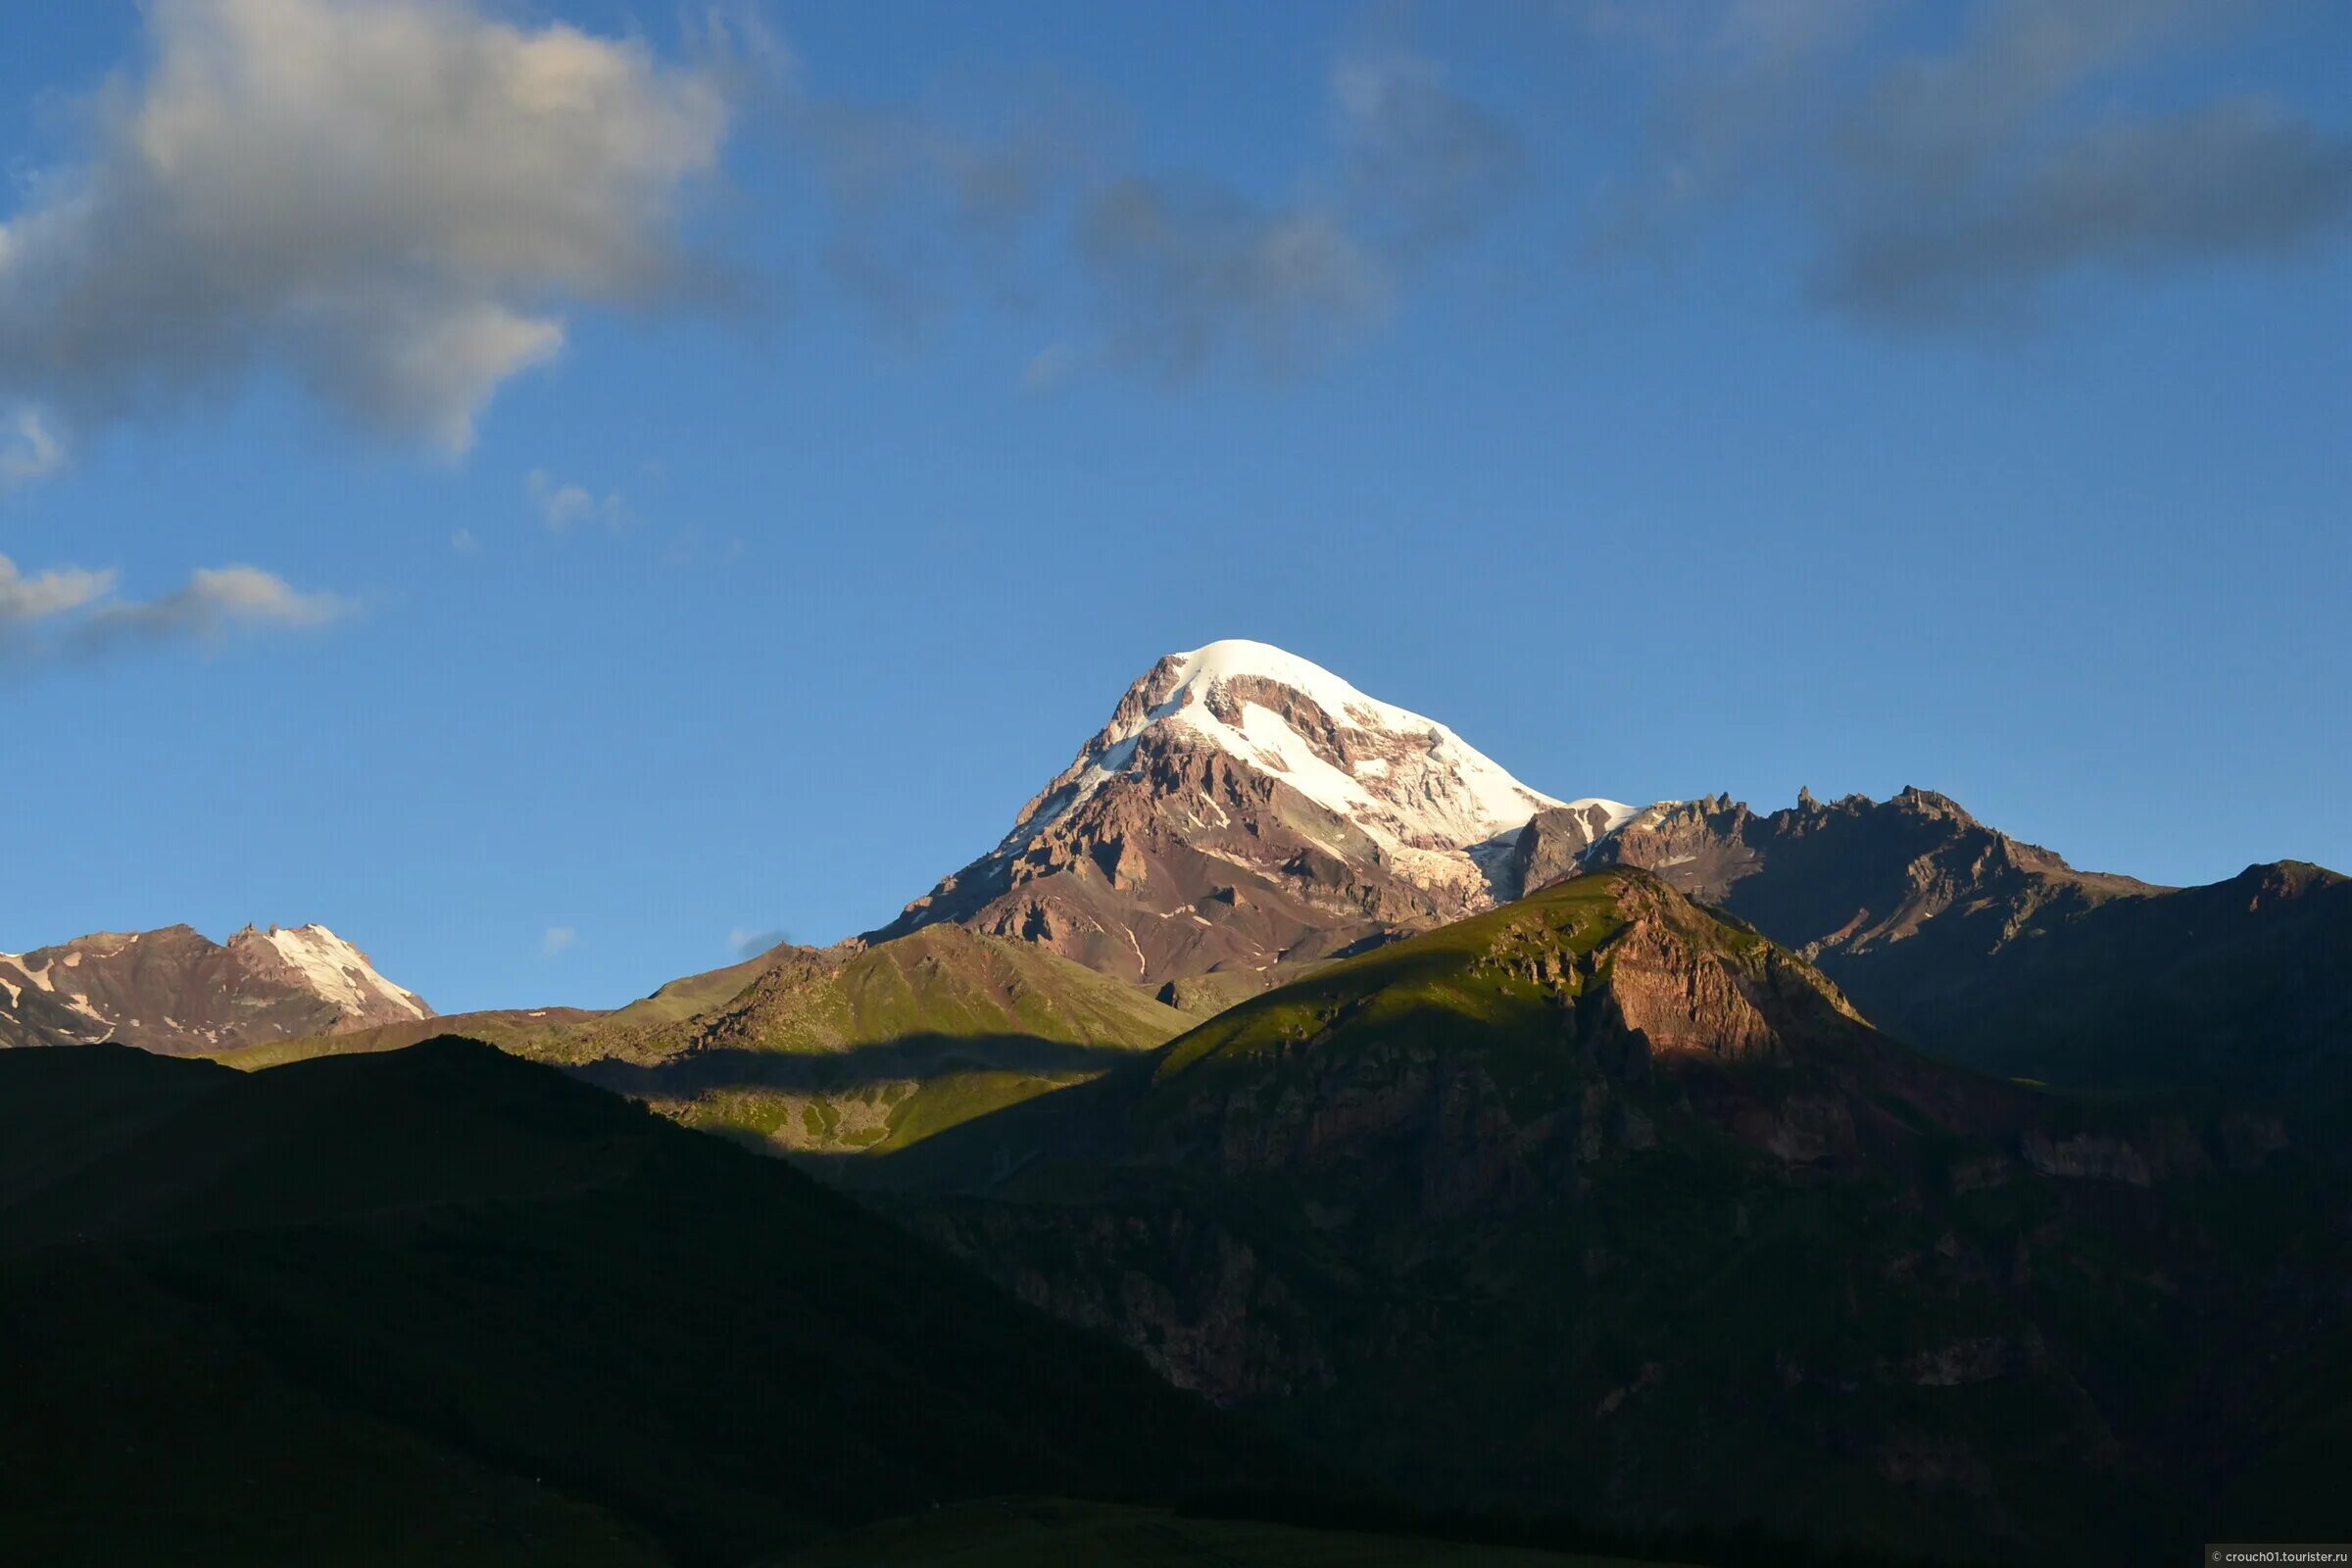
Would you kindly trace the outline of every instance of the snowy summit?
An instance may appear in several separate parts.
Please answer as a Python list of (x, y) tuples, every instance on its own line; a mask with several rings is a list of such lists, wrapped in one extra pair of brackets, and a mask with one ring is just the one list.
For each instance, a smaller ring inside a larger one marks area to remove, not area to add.
[(273, 951), (317, 996), (352, 1017), (368, 1016), (388, 1009), (395, 1014), (421, 1019), (432, 1015), (419, 997), (382, 977), (365, 954), (321, 924), (314, 923), (289, 929), (271, 925), (263, 933), (250, 928), (230, 940), (233, 947), (240, 938), (256, 939)]
[(944, 919), (992, 935), (1038, 943), (1102, 972), (1161, 989), (1203, 977), (1225, 999), (1285, 969), (1442, 923), (1520, 895), (1539, 852), (1548, 875), (1638, 815), (1633, 808), (1597, 797), (1568, 802), (1529, 786), (1441, 722), (1371, 696), (1317, 663), (1263, 642), (1228, 640), (1162, 657), (1127, 687), (1105, 724), (1024, 808), (994, 850), (943, 880), (867, 940), (883, 941)]
[(1537, 812), (1566, 805), (1604, 807), (1616, 823), (1633, 816), (1635, 808), (1594, 798), (1568, 804), (1531, 788), (1439, 721), (1373, 698), (1324, 667), (1270, 644), (1233, 638), (1163, 658), (1130, 689), (1110, 722), (1026, 812), (1011, 837), (1026, 839), (1080, 804), (1133, 761), (1141, 737), (1152, 731), (1218, 748), (1347, 819), (1392, 850), (1458, 852), (1512, 835)]

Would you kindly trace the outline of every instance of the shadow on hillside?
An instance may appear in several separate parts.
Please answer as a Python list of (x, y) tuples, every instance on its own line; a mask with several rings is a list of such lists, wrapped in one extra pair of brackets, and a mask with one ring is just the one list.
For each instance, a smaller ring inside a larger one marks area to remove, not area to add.
[(907, 1145), (810, 1171), (838, 1184), (874, 1192), (1003, 1196), (1007, 1186), (1033, 1170), (1075, 1162), (1107, 1171), (1127, 1155), (1128, 1116), (1152, 1080), (1150, 1059), (1131, 1054), (1119, 1067), (979, 1114)]
[(1122, 1048), (1062, 1042), (1022, 1035), (951, 1036), (923, 1034), (837, 1051), (796, 1052), (731, 1048), (683, 1053), (650, 1064), (607, 1056), (570, 1069), (578, 1076), (617, 1094), (644, 1098), (683, 1098), (728, 1089), (761, 1088), (790, 1093), (841, 1093), (878, 1085), (967, 1071), (1002, 1071), (1052, 1079), (1093, 1076), (1147, 1053)]
[[(1229, 1040), (1207, 1024), (1209, 1053), (1123, 1055), (1124, 1068), (973, 1116), (844, 1172), (858, 1187), (984, 1197), (1030, 1190), (1056, 1166), (1172, 1168), (1238, 1174), (1396, 1179), (1418, 1192), (1423, 1181), (1477, 1182), (1479, 1202), (1506, 1206), (1578, 1184), (1603, 1147), (1618, 1155), (1654, 1148), (1659, 1138), (1729, 1141), (1800, 1181), (1878, 1170), (1907, 1176), (1932, 1145), (2005, 1146), (2044, 1116), (2046, 1102), (2024, 1089), (1939, 1064), (1837, 1012), (1816, 997), (1765, 998), (1774, 1033), (1757, 1049), (1654, 1048), (1647, 1033), (1625, 1022), (1614, 990), (1590, 988), (1569, 1002), (1464, 970), (1458, 954), (1400, 954), (1381, 985), (1362, 991), (1337, 975), (1320, 996), (1313, 978), (1294, 986), (1280, 1014), (1237, 1020)], [(1425, 979), (1446, 983), (1427, 998), (1410, 995)]]

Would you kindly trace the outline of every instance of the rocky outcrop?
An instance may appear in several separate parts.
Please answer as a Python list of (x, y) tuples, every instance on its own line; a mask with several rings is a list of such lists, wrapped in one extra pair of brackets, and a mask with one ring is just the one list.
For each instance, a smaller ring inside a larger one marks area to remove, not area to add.
[(1723, 904), (1733, 886), (1759, 867), (1762, 858), (1746, 841), (1753, 817), (1744, 804), (1732, 802), (1727, 795), (1652, 807), (1611, 834), (1596, 839), (1578, 858), (1578, 870), (1625, 864), (1650, 870), (1680, 891), (1709, 904)]
[(1514, 898), (1538, 891), (1581, 872), (1592, 848), (1612, 831), (1613, 813), (1601, 803), (1586, 803), (1580, 806), (1556, 807), (1537, 813), (1510, 843), (1501, 889)]
[(1699, 952), (1661, 919), (1637, 919), (1598, 956), (1606, 966), (1606, 984), (1600, 991), (1602, 1026), (1640, 1036), (1650, 1054), (1692, 1052), (1734, 1058), (1769, 1058), (1780, 1054), (1784, 1043), (1749, 994), (1760, 977), (1741, 974), (1740, 967), (1714, 954)]

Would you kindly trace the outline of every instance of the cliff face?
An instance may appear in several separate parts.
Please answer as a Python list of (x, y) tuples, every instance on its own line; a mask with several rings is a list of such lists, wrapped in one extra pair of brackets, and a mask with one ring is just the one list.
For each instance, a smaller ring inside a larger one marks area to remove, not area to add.
[(1578, 805), (1553, 807), (1537, 813), (1514, 839), (1506, 859), (1501, 891), (1512, 897), (1538, 891), (1582, 872), (1595, 846), (1613, 832), (1654, 819), (1664, 808), (1656, 808), (1629, 819), (1602, 802), (1589, 802)]

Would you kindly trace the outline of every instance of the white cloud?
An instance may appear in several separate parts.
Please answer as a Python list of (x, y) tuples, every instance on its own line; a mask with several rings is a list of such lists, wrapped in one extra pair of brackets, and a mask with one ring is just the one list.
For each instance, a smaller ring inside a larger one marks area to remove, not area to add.
[(756, 956), (792, 940), (789, 932), (779, 929), (745, 928), (738, 927), (730, 930), (726, 942), (727, 950), (739, 959)]
[(63, 444), (35, 409), (21, 407), (0, 423), (0, 493), (46, 477), (63, 467), (67, 455)]
[(551, 958), (559, 956), (575, 945), (577, 938), (576, 929), (568, 927), (550, 927), (544, 932), (541, 942), (542, 956)]
[(1391, 318), (1419, 262), (1470, 237), (1499, 214), (1525, 181), (1528, 160), (1513, 124), (1453, 90), (1437, 62), (1403, 49), (1343, 54), (1329, 73), (1326, 168), (1308, 170), (1294, 200), (1270, 204), (1213, 182), (1138, 174), (1090, 191), (1081, 204), (1075, 240), (1079, 257), (1098, 291), (1108, 360), (1179, 379), (1232, 358), (1280, 377), (1312, 366), (1333, 349)]
[(474, 534), (467, 528), (461, 527), (453, 531), (450, 538), (450, 546), (453, 552), (462, 556), (470, 556), (479, 554), (481, 549), (480, 543)]
[(0, 631), (78, 611), (113, 592), (116, 573), (68, 567), (51, 569), (26, 577), (11, 559), (0, 555)]
[(98, 625), (130, 628), (156, 634), (186, 632), (209, 635), (236, 626), (317, 627), (344, 615), (352, 608), (348, 602), (331, 594), (299, 592), (274, 573), (248, 565), (231, 565), (216, 568), (196, 568), (184, 587), (152, 601), (115, 602), (98, 607)]
[(1594, 238), (1595, 252), (1685, 243), (1703, 226), (1759, 200), (1795, 216), (1818, 249), (1808, 281), (1815, 300), (1880, 327), (2006, 334), (2034, 318), (2047, 286), (2070, 274), (2133, 278), (2231, 262), (2276, 262), (2352, 235), (2352, 137), (2285, 104), (2230, 90), (2181, 94), (2166, 74), (2257, 24), (2267, 8), (2215, 0), (1984, 0), (1944, 8), (1938, 26), (1914, 37), (1901, 27), (1908, 8), (1867, 0), (1729, 0), (1677, 15), (1718, 21), (1712, 32), (1656, 38), (1669, 74), (1646, 166), (1617, 196)]
[[(790, 90), (787, 122), (821, 179), (834, 221), (821, 256), (830, 279), (891, 331), (920, 336), (947, 311), (969, 300), (1024, 311), (1063, 287), (1062, 263), (1074, 261), (1091, 322), (1071, 322), (1014, 374), (1021, 391), (1050, 392), (1076, 369), (1132, 370), (1173, 381), (1225, 366), (1289, 376), (1389, 319), (1418, 267), (1489, 223), (1526, 180), (1528, 161), (1515, 125), (1455, 90), (1439, 63), (1399, 46), (1345, 52), (1330, 69), (1325, 134), (1289, 176), (1235, 185), (1204, 174), (1135, 166), (1118, 110), (1046, 75), (1025, 76), (995, 95), (994, 112), (868, 108)], [(1283, 172), (1270, 155), (1258, 172)]]
[(1177, 380), (1195, 374), (1230, 351), (1275, 375), (1298, 371), (1360, 327), (1386, 319), (1395, 304), (1395, 279), (1387, 262), (1333, 214), (1309, 208), (1263, 208), (1229, 190), (1206, 183), (1132, 177), (1105, 188), (1091, 199), (1082, 218), (1078, 247), (1102, 296), (1108, 340), (1115, 357)]
[(526, 491), (548, 528), (560, 533), (585, 522), (594, 522), (615, 531), (627, 525), (633, 518), (623, 496), (611, 492), (600, 498), (580, 485), (559, 481), (544, 470), (533, 470), (526, 476)]
[(1527, 157), (1515, 126), (1453, 89), (1438, 62), (1405, 51), (1346, 55), (1333, 66), (1330, 88), (1333, 141), (1341, 153), (1351, 204), (1359, 220), (1407, 251), (1460, 237), (1478, 228), (1515, 194), (1527, 175)]
[(24, 575), (11, 559), (0, 555), (0, 660), (35, 656), (90, 657), (123, 645), (180, 639), (216, 640), (235, 630), (314, 628), (343, 616), (354, 607), (335, 595), (298, 591), (277, 575), (246, 564), (195, 569), (182, 587), (148, 601), (117, 598), (118, 572), (64, 566)]
[(283, 368), (350, 416), (388, 433), (462, 453), (496, 389), (564, 346), (564, 302), (652, 303), (692, 284), (677, 233), (684, 187), (714, 168), (729, 117), (718, 74), (661, 63), (640, 43), (603, 39), (563, 24), (528, 27), (492, 19), (470, 0), (157, 0), (147, 11), (145, 67), (97, 97), (86, 162), (38, 175), (30, 204), (0, 226), (0, 393), (48, 404), (72, 421), (104, 418), (188, 398), (265, 365)]

